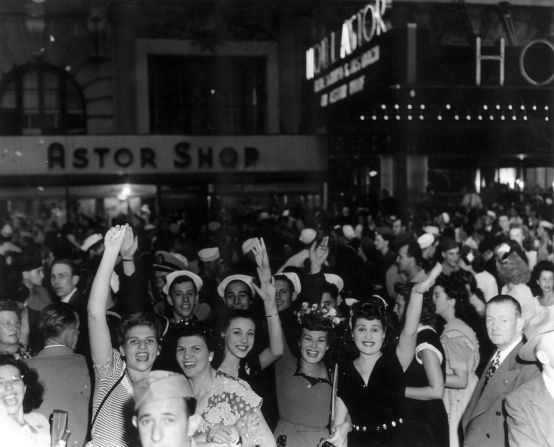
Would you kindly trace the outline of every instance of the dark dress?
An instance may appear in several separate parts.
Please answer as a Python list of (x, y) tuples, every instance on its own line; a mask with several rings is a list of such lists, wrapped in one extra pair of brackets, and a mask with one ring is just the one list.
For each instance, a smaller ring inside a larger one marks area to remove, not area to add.
[[(420, 400), (404, 398), (402, 412), (404, 416), (404, 433), (411, 442), (411, 447), (448, 447), (449, 443), (448, 417), (442, 399)], [(446, 378), (445, 365), (445, 354), (439, 336), (431, 326), (420, 326), (418, 330), (416, 352), (415, 356), (405, 373), (405, 386), (410, 387), (424, 387), (429, 385), (423, 364), (418, 355), (424, 350), (428, 349), (435, 352), (440, 361), (443, 378)]]
[(405, 389), (403, 378), (403, 369), (393, 348), (384, 352), (375, 364), (367, 384), (367, 386), (351, 361), (346, 362), (339, 368), (338, 395), (343, 401), (349, 412), (353, 424), (352, 429), (348, 436), (348, 447), (365, 447), (380, 446), (395, 447), (407, 445), (403, 442), (403, 419), (401, 410)]

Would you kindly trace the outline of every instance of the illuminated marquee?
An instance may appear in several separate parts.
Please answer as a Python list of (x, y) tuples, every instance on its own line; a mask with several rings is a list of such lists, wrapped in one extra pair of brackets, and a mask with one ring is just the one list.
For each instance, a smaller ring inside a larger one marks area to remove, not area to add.
[(370, 46), (374, 38), (387, 32), (388, 28), (383, 18), (385, 13), (392, 3), (392, 0), (376, 0), (368, 4), (342, 23), (340, 32), (332, 32), (317, 44), (307, 50), (306, 55), (306, 79), (313, 82), (313, 92), (318, 95), (318, 102), (320, 107), (326, 107), (364, 90), (370, 83), (367, 78), (366, 69), (380, 60), (381, 50), (379, 45)]
[(383, 19), (385, 13), (392, 3), (392, 0), (375, 0), (373, 4), (368, 4), (348, 19), (343, 22), (340, 34), (340, 39), (337, 39), (337, 33), (333, 32), (311, 48), (306, 51), (306, 79), (310, 80), (317, 76), (323, 71), (338, 61), (337, 56), (342, 60), (351, 54), (357, 49), (370, 43), (375, 36), (379, 36), (387, 31), (386, 25)]

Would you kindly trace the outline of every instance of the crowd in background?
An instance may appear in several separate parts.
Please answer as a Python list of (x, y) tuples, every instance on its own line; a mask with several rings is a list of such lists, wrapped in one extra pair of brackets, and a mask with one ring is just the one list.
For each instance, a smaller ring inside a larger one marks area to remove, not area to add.
[(114, 446), (155, 445), (154, 430), (145, 435), (134, 390), (155, 369), (183, 374), (194, 398), (198, 420), (189, 445), (272, 445), (301, 447), (322, 444), (362, 446), (554, 445), (554, 353), (552, 349), (554, 290), (554, 211), (551, 197), (534, 196), (515, 202), (485, 204), (476, 192), (467, 192), (458, 206), (402, 211), (388, 194), (373, 213), (363, 207), (333, 206), (331, 210), (270, 207), (241, 213), (226, 208), (203, 217), (190, 210), (156, 217), (146, 203), (137, 213), (120, 216), (111, 222), (79, 215), (72, 223), (62, 223), (55, 212), (32, 219), (20, 211), (4, 216), (0, 230), (0, 425), (24, 445), (46, 446), (64, 436), (64, 431), (50, 429), (68, 414), (69, 445)]

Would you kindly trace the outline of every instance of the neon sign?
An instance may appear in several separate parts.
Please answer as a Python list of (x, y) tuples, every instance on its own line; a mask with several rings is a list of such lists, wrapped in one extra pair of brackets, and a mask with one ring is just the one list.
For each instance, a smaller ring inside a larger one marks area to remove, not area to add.
[(306, 51), (306, 79), (311, 80), (333, 64), (349, 56), (356, 50), (366, 45), (372, 41), (375, 36), (379, 36), (387, 31), (387, 27), (383, 19), (385, 12), (392, 4), (392, 0), (374, 0), (374, 2), (368, 4), (342, 23), (340, 34), (340, 38), (336, 38), (338, 33), (332, 32), (318, 43)]

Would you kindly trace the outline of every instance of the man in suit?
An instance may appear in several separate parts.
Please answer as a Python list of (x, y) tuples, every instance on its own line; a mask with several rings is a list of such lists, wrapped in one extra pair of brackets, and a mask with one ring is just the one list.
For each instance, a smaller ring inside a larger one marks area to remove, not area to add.
[(38, 371), (40, 381), (45, 385), (44, 399), (37, 411), (48, 418), (55, 409), (67, 411), (69, 415), (68, 420), (68, 427), (71, 432), (67, 447), (80, 447), (84, 445), (90, 418), (90, 404), (92, 385), (90, 374), (85, 357), (74, 352), (79, 332), (79, 317), (69, 304), (60, 302), (49, 305), (42, 311), (39, 324), (39, 328), (44, 340), (44, 348), (33, 358), (27, 360), (28, 365)]
[(520, 351), (520, 357), (524, 360), (533, 361), (537, 359), (542, 366), (542, 375), (528, 382), (507, 396), (505, 404), (507, 415), (509, 446), (514, 447), (537, 446), (554, 447), (554, 320), (548, 311), (543, 311), (530, 321), (525, 332), (528, 340)]
[(505, 397), (516, 388), (537, 376), (539, 372), (536, 363), (525, 364), (517, 357), (522, 344), (524, 322), (521, 316), (521, 308), (517, 300), (508, 295), (498, 295), (487, 302), (485, 313), (487, 333), (491, 341), (497, 348), (487, 365), (475, 389), (471, 399), (462, 418), (463, 445), (467, 447), (482, 446), (498, 447), (507, 445), (507, 433), (503, 406)]
[(70, 304), (79, 317), (81, 328), (79, 338), (77, 343), (76, 352), (88, 356), (90, 352), (88, 337), (87, 322), (87, 296), (80, 291), (77, 287), (80, 279), (75, 265), (70, 259), (58, 259), (53, 261), (51, 268), (51, 274), (50, 278), (52, 289), (61, 302)]

